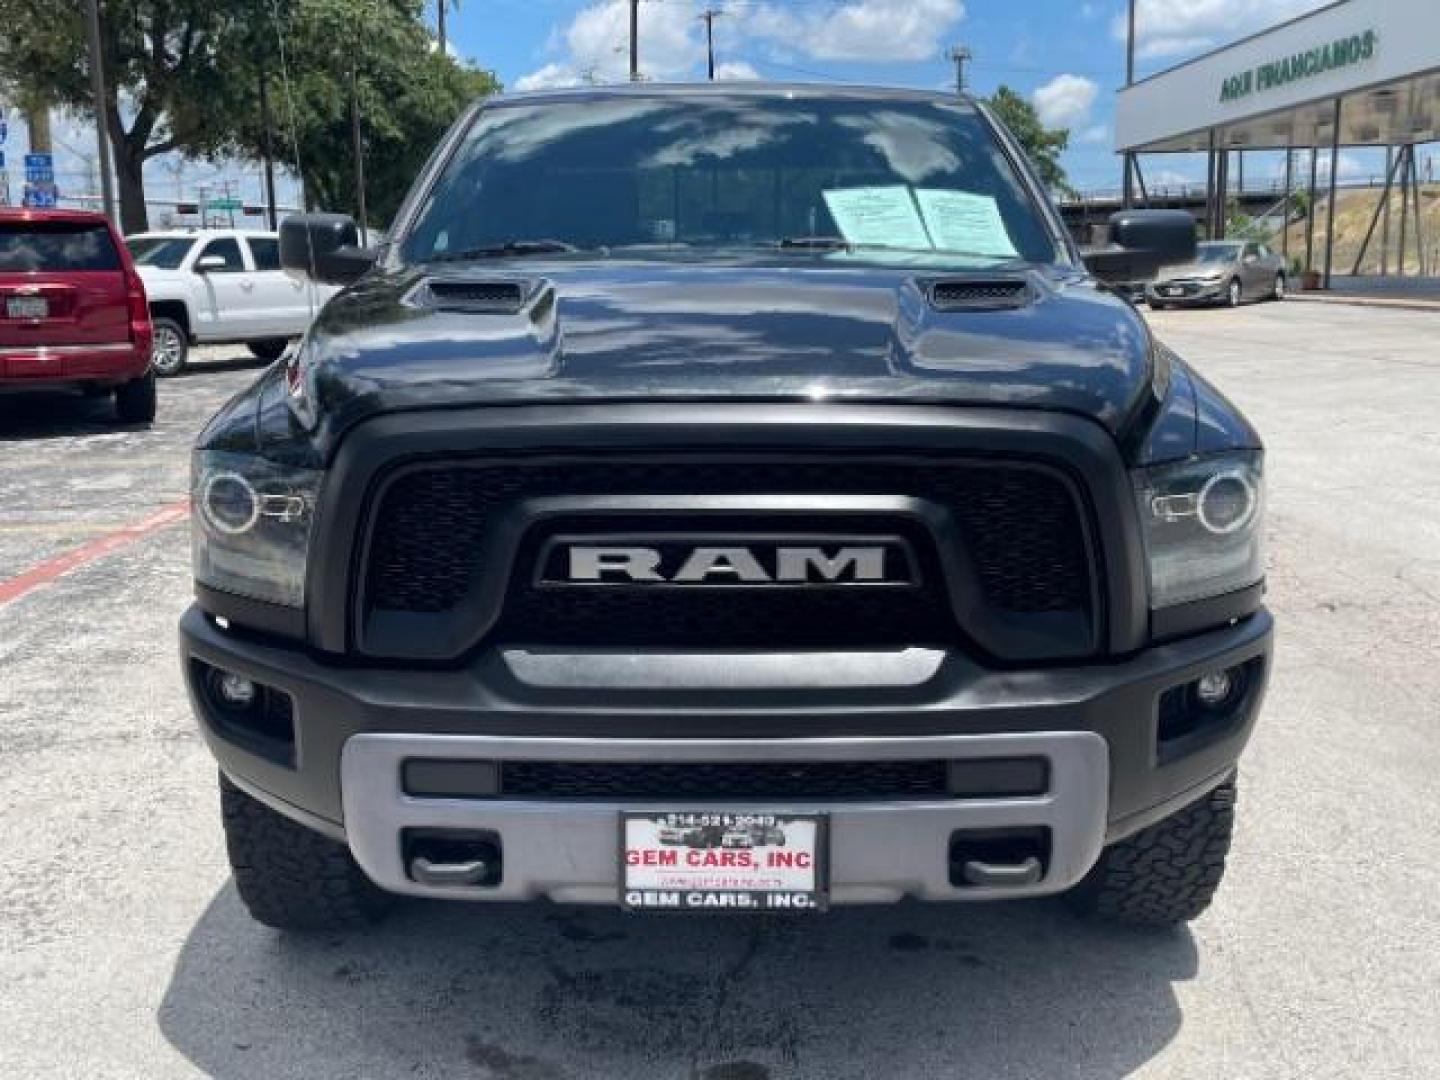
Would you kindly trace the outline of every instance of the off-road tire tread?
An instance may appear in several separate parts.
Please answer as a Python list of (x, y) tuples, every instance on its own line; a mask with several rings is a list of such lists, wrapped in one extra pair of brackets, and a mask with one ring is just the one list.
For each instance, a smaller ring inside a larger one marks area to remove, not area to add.
[(313, 931), (352, 929), (375, 923), (392, 907), (395, 898), (378, 888), (363, 872), (344, 845), (288, 819), (245, 793), (221, 774), (220, 781), (222, 815), (231, 870), (242, 902), (257, 921), (280, 930)]
[(1233, 781), (1220, 786), (1200, 800), (1135, 835), (1106, 848), (1096, 866), (1070, 897), (1083, 912), (1108, 921), (1141, 926), (1168, 927), (1193, 920), (1208, 908), (1223, 876), (1233, 831), (1236, 786)]

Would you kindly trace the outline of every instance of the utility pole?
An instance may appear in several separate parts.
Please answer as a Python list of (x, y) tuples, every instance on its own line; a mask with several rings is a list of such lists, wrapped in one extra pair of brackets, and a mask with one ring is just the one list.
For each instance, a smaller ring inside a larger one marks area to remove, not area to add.
[[(1129, 0), (1128, 9), (1126, 56), (1126, 88), (1134, 84), (1135, 61), (1136, 0)], [(1134, 152), (1127, 150), (1123, 156), (1122, 206), (1126, 210), (1133, 206), (1134, 198), (1134, 175), (1136, 163)]]
[(638, 43), (638, 16), (639, 0), (629, 0), (629, 77), (631, 82), (640, 82)]
[(968, 46), (956, 45), (949, 50), (948, 57), (956, 66), (956, 96), (964, 96), (966, 85), (965, 81), (964, 64), (974, 57)]
[(709, 8), (700, 14), (699, 18), (706, 24), (707, 62), (708, 77), (710, 81), (715, 81), (715, 60), (713, 26), (715, 18), (722, 16), (724, 11), (713, 8)]
[(353, 52), (351, 58), (350, 77), (351, 133), (357, 208), (361, 247), (368, 246), (368, 238), (363, 151), (356, 62)]
[(272, 125), (267, 86), (267, 75), (262, 59), (259, 65), (258, 80), (258, 95), (261, 118), (261, 142), (264, 176), (267, 227), (273, 232), (278, 227), (272, 135)]
[(88, 0), (88, 31), (92, 89), (94, 101), (97, 146), (104, 213), (113, 222), (116, 218), (111, 163), (110, 144), (107, 127), (106, 94), (103, 65), (103, 51), (100, 27), (99, 0)]

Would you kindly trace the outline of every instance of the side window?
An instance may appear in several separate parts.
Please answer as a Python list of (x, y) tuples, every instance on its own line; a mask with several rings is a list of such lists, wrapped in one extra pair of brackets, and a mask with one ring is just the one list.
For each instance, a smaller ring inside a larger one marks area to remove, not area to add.
[(245, 266), (238, 242), (232, 238), (223, 238), (209, 241), (201, 252), (197, 260), (209, 257), (219, 257), (225, 260), (225, 266), (208, 272), (215, 273), (229, 273), (244, 272)]
[(247, 242), (250, 248), (256, 271), (277, 271), (281, 269), (278, 240), (270, 238), (247, 238)]
[(1254, 258), (1258, 255), (1258, 246), (1253, 243), (1247, 243), (1244, 247), (1243, 254), (1243, 258), (1247, 260)]

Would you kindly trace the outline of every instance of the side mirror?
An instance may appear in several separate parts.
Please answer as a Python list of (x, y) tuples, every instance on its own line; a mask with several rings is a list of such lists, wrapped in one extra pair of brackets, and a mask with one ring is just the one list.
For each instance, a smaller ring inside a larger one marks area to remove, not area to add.
[(1196, 254), (1196, 220), (1189, 212), (1181, 210), (1129, 210), (1114, 213), (1109, 220), (1107, 246), (1081, 252), (1087, 267), (1096, 278), (1108, 284), (1132, 283), (1153, 280), (1164, 267), (1193, 261)]
[(322, 284), (345, 285), (359, 278), (374, 265), (378, 253), (360, 247), (356, 223), (348, 215), (324, 213), (292, 215), (281, 222), (279, 236), (281, 267), (291, 276), (310, 279)]
[(203, 274), (212, 272), (225, 270), (228, 264), (222, 256), (214, 255), (207, 255), (198, 259), (194, 265), (195, 272)]

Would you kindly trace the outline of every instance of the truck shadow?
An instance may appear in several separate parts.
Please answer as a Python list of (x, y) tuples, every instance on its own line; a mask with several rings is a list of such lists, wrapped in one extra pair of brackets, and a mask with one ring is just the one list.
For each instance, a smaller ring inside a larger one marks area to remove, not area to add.
[(406, 905), (385, 924), (366, 933), (305, 938), (279, 935), (251, 923), (229, 884), (210, 903), (183, 946), (157, 1019), (170, 1044), (208, 1075), (220, 1078), (463, 1076), (505, 1080), (576, 1080), (588, 1077), (748, 1080), (939, 1077), (1123, 1077), (1157, 1054), (1180, 1030), (1181, 1012), (1172, 984), (1193, 977), (1198, 960), (1190, 932), (1144, 934), (1100, 927), (1075, 919), (1059, 903), (842, 909), (818, 919), (755, 920), (743, 917), (629, 916), (615, 910), (426, 903)]

